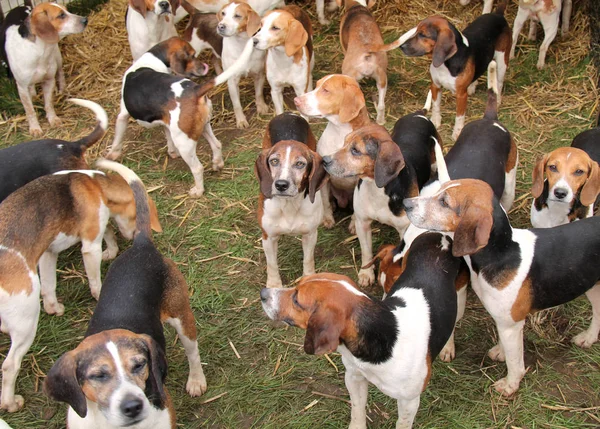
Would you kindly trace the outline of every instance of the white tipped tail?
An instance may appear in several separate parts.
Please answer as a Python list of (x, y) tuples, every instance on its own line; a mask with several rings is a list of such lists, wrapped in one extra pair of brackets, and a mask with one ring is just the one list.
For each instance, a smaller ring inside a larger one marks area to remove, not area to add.
[(430, 111), (432, 103), (432, 94), (431, 90), (429, 90), (427, 96), (426, 101), (423, 107), (423, 109), (425, 112), (426, 113)]
[(488, 89), (492, 89), (494, 93), (494, 94), (498, 95), (497, 78), (497, 64), (495, 60), (493, 60), (489, 63), (488, 68), (488, 76), (487, 74), (488, 82)]
[(222, 73), (214, 78), (215, 86), (227, 81), (227, 80), (236, 75), (241, 73), (247, 66), (253, 51), (254, 51), (253, 40), (254, 39), (250, 38), (247, 43), (239, 58), (235, 62), (234, 64)]
[(96, 118), (100, 125), (103, 130), (106, 131), (108, 127), (108, 118), (106, 113), (104, 109), (98, 104), (94, 102), (88, 100), (75, 98), (71, 98), (66, 101), (68, 101), (78, 105), (89, 109), (95, 114)]
[(400, 37), (397, 42), (398, 46), (400, 46), (415, 35), (417, 30), (417, 27), (415, 27), (409, 30), (401, 36)]
[(438, 141), (435, 137), (431, 137), (434, 141), (434, 148), (436, 160), (436, 164), (438, 176), (438, 179), (441, 184), (448, 182), (450, 179), (446, 163), (445, 162), (444, 155), (441, 146)]
[(125, 166), (119, 163), (105, 159), (101, 158), (96, 161), (96, 167), (106, 170), (113, 171), (120, 175), (130, 184), (136, 181), (142, 183), (141, 179), (132, 170)]

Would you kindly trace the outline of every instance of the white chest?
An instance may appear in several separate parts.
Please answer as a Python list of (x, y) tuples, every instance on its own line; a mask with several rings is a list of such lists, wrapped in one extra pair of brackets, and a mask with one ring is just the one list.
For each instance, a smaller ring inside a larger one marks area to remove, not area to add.
[[(222, 65), (225, 70), (232, 66), (242, 53), (248, 40), (248, 38), (237, 35), (238, 36), (224, 37), (223, 40)], [(247, 66), (241, 76), (244, 76), (258, 74), (264, 72), (265, 64), (265, 58), (266, 52), (254, 48)]]
[(60, 55), (57, 44), (46, 44), (38, 36), (34, 42), (27, 39), (22, 38), (18, 31), (18, 26), (9, 26), (6, 32), (6, 38), (5, 47), (8, 60), (13, 74), (17, 82), (27, 85), (34, 84), (50, 78), (54, 77), (57, 71), (57, 59)]
[(317, 152), (322, 156), (330, 155), (336, 152), (343, 147), (345, 137), (352, 132), (352, 126), (348, 123), (342, 123), (336, 124), (330, 120), (318, 141), (317, 146)]
[[(118, 429), (117, 427), (110, 424), (106, 419), (95, 403), (87, 401), (88, 409), (86, 417), (82, 419), (70, 406), (68, 410), (67, 420), (69, 429)], [(127, 427), (133, 429), (172, 429), (170, 416), (168, 408), (162, 409), (152, 408), (148, 417), (144, 421)]]
[(264, 212), (262, 220), (262, 227), (268, 235), (287, 235), (306, 234), (317, 229), (323, 218), (323, 207), (320, 192), (317, 192), (315, 196), (315, 202), (311, 203), (309, 198), (302, 195), (292, 198), (286, 198), (276, 197), (264, 200)]
[(571, 207), (569, 204), (563, 203), (556, 203), (548, 200), (547, 206), (538, 211), (535, 207), (534, 203), (532, 203), (531, 210), (531, 223), (534, 228), (548, 228), (569, 223), (568, 215), (570, 211)]
[(373, 180), (363, 179), (361, 184), (355, 188), (354, 195), (354, 208), (355, 214), (358, 218), (372, 220), (394, 227), (402, 235), (409, 224), (410, 223), (406, 215), (399, 216), (395, 216), (389, 208), (389, 198), (385, 193), (384, 188), (378, 188)]
[(430, 66), (430, 72), (432, 80), (438, 87), (442, 87), (450, 91), (454, 94), (456, 91), (456, 77), (453, 77), (448, 69), (444, 63), (438, 67), (434, 67), (432, 63)]
[(309, 67), (307, 55), (307, 51), (303, 48), (303, 55), (301, 60), (296, 63), (293, 58), (286, 55), (283, 47), (276, 47), (268, 50), (266, 57), (266, 68), (267, 78), (270, 85), (277, 84), (281, 85), (285, 84), (300, 87), (305, 91), (308, 81), (308, 69)]

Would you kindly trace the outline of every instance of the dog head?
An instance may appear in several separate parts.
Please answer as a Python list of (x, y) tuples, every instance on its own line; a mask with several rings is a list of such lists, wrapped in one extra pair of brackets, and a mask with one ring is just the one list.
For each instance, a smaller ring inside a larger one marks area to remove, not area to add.
[(328, 177), (323, 167), (321, 156), (308, 148), (305, 144), (291, 140), (277, 142), (272, 148), (263, 150), (257, 159), (255, 165), (255, 172), (259, 180), (261, 192), (266, 198), (277, 197), (294, 197), (301, 193), (308, 194), (310, 201), (314, 203), (316, 192), (325, 184)]
[(406, 56), (421, 56), (431, 54), (433, 66), (438, 67), (457, 52), (456, 38), (453, 26), (445, 18), (438, 16), (433, 16), (422, 21), (414, 28), (405, 33), (401, 38), (403, 42), (400, 47)]
[(579, 199), (584, 206), (588, 206), (594, 203), (600, 191), (600, 169), (597, 163), (591, 159), (585, 151), (571, 147), (561, 147), (539, 159), (533, 171), (532, 195), (536, 198), (540, 197), (544, 188), (544, 176), (548, 182), (548, 200), (557, 203), (572, 204), (575, 199)]
[(87, 25), (88, 20), (84, 17), (69, 13), (64, 6), (53, 3), (42, 3), (32, 9), (29, 19), (29, 23), (32, 34), (40, 38), (47, 43), (56, 43), (65, 36), (71, 34), (75, 34), (83, 32)]
[(261, 18), (248, 4), (240, 1), (232, 1), (221, 8), (217, 15), (218, 21), (217, 30), (218, 34), (224, 37), (230, 37), (245, 32), (250, 38), (257, 32), (261, 24)]
[(126, 330), (114, 329), (86, 337), (77, 348), (65, 354), (58, 359), (48, 373), (44, 385), (44, 391), (51, 399), (68, 403), (81, 418), (87, 415), (87, 401), (95, 403), (110, 425), (116, 427), (124, 427), (133, 425), (143, 421), (149, 416), (151, 407), (165, 408), (166, 394), (163, 383), (167, 372), (167, 365), (164, 352), (152, 338), (146, 335), (138, 335)]
[(145, 18), (148, 12), (154, 13), (158, 16), (164, 15), (168, 17), (170, 15), (175, 15), (176, 12), (180, 4), (180, 0), (129, 0), (129, 4), (132, 8), (138, 12)]
[(254, 45), (257, 49), (264, 50), (278, 46), (284, 46), (286, 55), (293, 56), (305, 46), (309, 37), (301, 22), (294, 18), (289, 12), (281, 10), (269, 11), (263, 18), (261, 29), (255, 34), (253, 39)]
[(173, 74), (189, 78), (194, 77), (203, 76), (207, 74), (208, 70), (208, 65), (200, 61), (196, 56), (196, 52), (190, 43), (179, 37), (174, 36), (154, 46), (150, 51), (152, 53), (164, 62), (171, 70)]

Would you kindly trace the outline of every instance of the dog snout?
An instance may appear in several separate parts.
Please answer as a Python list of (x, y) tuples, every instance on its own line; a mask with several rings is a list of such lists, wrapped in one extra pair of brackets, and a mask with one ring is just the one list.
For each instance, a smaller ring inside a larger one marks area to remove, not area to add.
[(86, 17), (85, 17), (81, 19), (81, 22), (84, 27), (87, 26), (88, 22), (88, 18)]
[(324, 167), (326, 168), (332, 164), (333, 162), (333, 160), (331, 156), (329, 155), (322, 157)]
[(144, 406), (143, 402), (140, 398), (133, 396), (127, 396), (122, 402), (120, 407), (123, 414), (127, 417), (133, 419), (139, 416), (142, 411)]
[(267, 302), (270, 296), (270, 290), (267, 288), (263, 288), (260, 293), (260, 297), (262, 302), (264, 303)]
[(282, 192), (286, 191), (289, 187), (290, 185), (289, 181), (285, 180), (276, 180), (274, 184), (277, 191)]
[(300, 97), (295, 97), (294, 100), (295, 105), (299, 108), (303, 105), (303, 99)]
[(259, 42), (258, 38), (254, 37), (256, 38), (253, 38), (253, 46), (255, 47), (257, 46)]
[(159, 7), (164, 10), (168, 10), (170, 6), (169, 2), (164, 0), (159, 2)]
[(554, 194), (556, 198), (560, 199), (564, 199), (568, 194), (568, 190), (564, 188), (557, 188), (554, 190)]
[(403, 205), (405, 210), (407, 214), (412, 211), (415, 207), (416, 206), (416, 202), (414, 198), (408, 198), (403, 200)]
[(217, 26), (217, 31), (220, 33), (224, 32), (226, 29), (226, 28), (225, 24), (221, 23), (220, 22)]

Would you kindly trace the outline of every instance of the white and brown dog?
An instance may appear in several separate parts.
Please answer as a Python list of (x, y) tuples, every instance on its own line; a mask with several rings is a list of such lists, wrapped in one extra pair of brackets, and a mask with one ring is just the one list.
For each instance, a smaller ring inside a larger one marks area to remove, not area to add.
[(174, 16), (179, 5), (179, 0), (129, 0), (129, 5), (127, 10), (126, 25), (131, 52), (134, 62), (138, 60), (141, 56), (158, 43), (178, 35), (177, 34), (174, 21)]
[(312, 28), (309, 15), (298, 6), (290, 5), (283, 9), (268, 12), (261, 21), (262, 28), (253, 36), (254, 48), (261, 50), (266, 50), (266, 76), (271, 88), (271, 94), (277, 115), (282, 114), (284, 110), (283, 91), (286, 86), (293, 86), (296, 96), (300, 96), (307, 92), (312, 90), (312, 73), (314, 66), (314, 59), (312, 37)]
[(85, 338), (75, 349), (66, 353), (54, 363), (44, 382), (44, 392), (52, 398), (70, 405), (67, 417), (67, 426), (71, 429), (111, 429), (125, 427), (140, 429), (174, 429), (176, 425), (174, 407), (164, 384), (167, 373), (166, 347), (162, 322), (167, 322), (175, 328), (186, 352), (190, 369), (186, 389), (191, 396), (199, 396), (207, 389), (197, 345), (195, 320), (189, 304), (188, 288), (184, 278), (173, 261), (162, 256), (153, 243), (150, 228), (151, 222), (147, 196), (142, 182), (132, 171), (122, 165), (100, 160), (99, 167), (117, 171), (128, 181), (133, 193), (137, 212), (136, 231), (132, 247), (119, 256), (112, 264), (107, 274), (104, 288), (88, 327)]
[[(219, 12), (221, 8), (231, 1), (229, 0), (181, 0), (181, 7), (177, 11), (175, 21), (176, 23), (188, 14), (188, 13), (192, 15), (197, 13), (204, 14), (213, 14)], [(277, 8), (285, 7), (285, 0), (245, 0), (248, 5), (262, 17), (267, 11)], [(187, 5), (191, 6), (192, 10)]]
[(322, 223), (323, 213), (322, 199), (318, 192), (326, 182), (328, 177), (324, 169), (321, 157), (315, 150), (316, 141), (306, 120), (296, 114), (286, 113), (277, 116), (269, 123), (263, 142), (263, 149), (255, 164), (255, 171), (260, 183), (260, 189), (258, 209), (258, 221), (262, 231), (262, 242), (267, 264), (267, 287), (281, 287), (282, 283), (277, 262), (277, 246), (280, 235), (302, 235), (303, 259), (303, 275), (315, 273), (314, 251), (318, 235), (318, 227)]
[(1, 27), (0, 42), (0, 49), (16, 82), (19, 96), (25, 110), (29, 126), (29, 133), (34, 136), (40, 136), (42, 132), (32, 102), (32, 97), (36, 95), (35, 85), (41, 82), (44, 99), (44, 105), (48, 121), (51, 126), (59, 126), (61, 122), (54, 109), (53, 94), (58, 80), (59, 91), (63, 91), (66, 85), (62, 65), (62, 59), (58, 45), (59, 40), (70, 34), (82, 33), (87, 25), (87, 18), (69, 13), (64, 6), (53, 3), (42, 3), (31, 9), (27, 7), (18, 7), (10, 11)]

